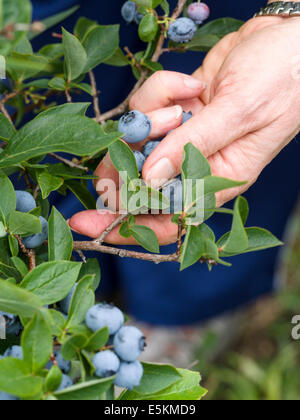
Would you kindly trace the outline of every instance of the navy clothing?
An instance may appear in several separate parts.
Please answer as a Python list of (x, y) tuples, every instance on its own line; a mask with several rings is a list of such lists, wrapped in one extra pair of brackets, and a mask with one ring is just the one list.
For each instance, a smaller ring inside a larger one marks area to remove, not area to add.
[[(233, 258), (233, 268), (218, 266), (209, 274), (206, 267), (199, 264), (180, 274), (177, 264), (167, 264), (155, 265), (145, 262), (128, 260), (104, 256), (100, 257), (103, 274), (102, 288), (105, 290), (121, 288), (126, 301), (128, 311), (134, 316), (145, 322), (168, 325), (182, 325), (197, 322), (238, 307), (272, 290), (274, 269), (279, 250), (275, 249), (258, 253), (249, 254)], [(248, 223), (249, 227), (258, 225), (269, 229), (282, 239), (287, 220), (296, 202), (300, 185), (300, 177), (295, 177), (294, 170), (298, 165), (299, 145), (297, 140), (291, 143), (265, 170), (255, 185), (245, 194), (249, 201), (252, 209)], [(75, 0), (33, 0), (35, 18), (42, 18), (76, 4), (81, 3), (81, 10), (62, 24), (71, 31), (77, 17), (82, 16), (97, 20), (102, 24), (121, 23), (122, 46), (129, 45), (133, 51), (139, 51), (142, 44), (137, 39), (135, 25), (127, 25), (121, 20), (120, 11), (123, 0), (115, 0), (108, 2), (87, 0), (79, 2)], [(101, 108), (105, 110), (117, 105), (128, 92), (134, 81), (130, 69), (107, 67), (103, 65), (96, 70), (96, 74), (101, 95)], [(211, 19), (228, 16), (247, 20), (264, 4), (266, 0), (253, 0), (249, 3), (235, 0), (207, 0), (212, 12)], [(193, 72), (201, 63), (203, 55), (191, 52), (185, 55), (167, 54), (161, 61), (166, 69), (189, 73)], [(75, 197), (63, 198), (55, 196), (57, 206), (67, 218), (82, 209)], [(230, 228), (230, 217), (219, 215), (210, 220), (210, 224), (219, 236)], [(46, 42), (54, 42), (50, 32), (35, 40), (36, 50)], [(163, 252), (170, 252), (174, 247), (167, 247)], [(175, 0), (169, 2), (174, 6)], [(91, 99), (81, 97), (80, 100)]]

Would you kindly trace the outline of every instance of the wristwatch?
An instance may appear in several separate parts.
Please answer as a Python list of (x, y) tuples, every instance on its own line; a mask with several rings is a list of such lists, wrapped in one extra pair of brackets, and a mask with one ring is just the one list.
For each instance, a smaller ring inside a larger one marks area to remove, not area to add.
[(277, 1), (269, 4), (265, 7), (260, 10), (255, 16), (255, 17), (266, 16), (272, 16), (289, 17), (300, 16), (300, 2), (281, 1)]

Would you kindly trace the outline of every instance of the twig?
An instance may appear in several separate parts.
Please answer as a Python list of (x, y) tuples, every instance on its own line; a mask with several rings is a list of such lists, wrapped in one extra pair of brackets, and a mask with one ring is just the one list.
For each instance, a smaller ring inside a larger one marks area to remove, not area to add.
[(105, 230), (98, 239), (97, 238), (94, 242), (98, 244), (102, 244), (108, 235), (113, 229), (121, 224), (129, 215), (128, 213), (120, 215), (106, 230)]
[(16, 238), (19, 244), (20, 248), (24, 254), (28, 257), (29, 263), (29, 271), (32, 271), (36, 266), (36, 261), (35, 254), (34, 250), (30, 249), (27, 249), (23, 243), (21, 237), (17, 235), (16, 234)]
[(99, 120), (101, 116), (101, 113), (99, 105), (99, 93), (97, 89), (97, 86), (95, 76), (92, 70), (91, 72), (90, 70), (89, 74), (93, 95), (93, 102), (96, 120)]
[(8, 112), (7, 111), (3, 102), (0, 102), (0, 109), (1, 111), (4, 115), (10, 122), (13, 126), (13, 122)]
[(122, 258), (130, 258), (142, 260), (152, 262), (158, 264), (162, 262), (179, 262), (179, 258), (177, 253), (168, 255), (161, 255), (138, 252), (120, 249), (108, 246), (102, 245), (95, 241), (89, 242), (91, 241), (83, 242), (77, 241), (79, 242), (74, 242), (73, 250), (78, 251), (78, 250), (85, 251), (94, 251), (112, 255), (118, 256)]
[(123, 102), (113, 109), (102, 114), (99, 119), (95, 119), (97, 122), (102, 123), (106, 121), (107, 120), (119, 115), (123, 114), (128, 108), (130, 100), (132, 97), (139, 89), (147, 78), (148, 72), (146, 69), (145, 71), (143, 71), (140, 78), (137, 82), (132, 90), (125, 100)]
[(85, 265), (87, 262), (87, 260), (84, 254), (81, 250), (78, 250), (76, 251), (79, 256), (82, 260)]
[(138, 61), (137, 60), (134, 54), (130, 51), (128, 47), (125, 47), (124, 49), (127, 54), (127, 57), (131, 59), (134, 63), (134, 64), (140, 71), (141, 73), (142, 71), (142, 67)]
[(177, 253), (179, 256), (181, 252), (182, 242), (183, 231), (184, 229), (182, 221), (180, 220), (178, 225), (178, 229), (177, 244)]
[(70, 94), (68, 89), (65, 89), (65, 93), (66, 97), (68, 103), (72, 103), (72, 98)]
[(86, 172), (90, 171), (89, 170), (88, 168), (80, 165), (62, 157), (54, 153), (49, 153), (49, 157), (50, 156), (62, 162), (68, 166), (72, 168), (76, 168), (82, 170)]

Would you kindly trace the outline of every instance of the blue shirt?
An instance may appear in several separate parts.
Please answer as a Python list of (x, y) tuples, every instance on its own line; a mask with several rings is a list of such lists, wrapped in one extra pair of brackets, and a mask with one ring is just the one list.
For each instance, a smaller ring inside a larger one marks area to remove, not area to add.
[[(273, 250), (244, 255), (232, 259), (233, 267), (227, 268), (222, 266), (216, 267), (211, 274), (204, 265), (196, 265), (181, 273), (177, 264), (154, 265), (146, 262), (120, 259), (107, 256), (99, 256), (103, 272), (102, 289), (107, 294), (111, 294), (121, 287), (128, 311), (139, 319), (153, 324), (176, 325), (191, 324), (217, 315), (245, 304), (274, 289), (274, 269), (279, 250)], [(248, 223), (249, 226), (261, 226), (270, 230), (282, 239), (287, 220), (295, 204), (300, 185), (300, 177), (296, 177), (294, 171), (298, 164), (299, 144), (294, 141), (267, 167), (255, 185), (246, 194), (252, 209)], [(121, 42), (123, 46), (128, 45), (134, 51), (139, 51), (143, 46), (137, 38), (135, 25), (125, 25), (119, 13), (124, 0), (114, 0), (110, 2), (86, 0), (79, 2), (75, 0), (33, 0), (35, 18), (43, 18), (79, 3), (82, 7), (75, 15), (63, 22), (64, 27), (71, 31), (77, 18), (83, 16), (96, 20), (101, 24), (121, 23)], [(99, 89), (101, 89), (101, 110), (110, 109), (121, 101), (129, 91), (134, 81), (130, 69), (108, 67), (102, 64), (96, 71)], [(262, 0), (254, 0), (247, 2), (232, 0), (207, 0), (212, 12), (211, 19), (227, 16), (248, 20), (266, 2)], [(202, 54), (190, 52), (184, 55), (168, 54), (161, 61), (166, 69), (190, 73), (200, 65), (203, 58)], [(58, 199), (55, 195), (56, 205), (67, 218), (82, 209), (75, 197), (71, 197)], [(230, 218), (220, 215), (211, 220), (210, 224), (219, 237), (230, 228)], [(35, 48), (39, 48), (46, 42), (50, 43), (54, 42), (50, 31), (35, 41)], [(80, 100), (91, 100), (81, 96)], [(169, 252), (171, 247), (167, 247), (165, 252)], [(175, 0), (169, 2), (174, 6)]]

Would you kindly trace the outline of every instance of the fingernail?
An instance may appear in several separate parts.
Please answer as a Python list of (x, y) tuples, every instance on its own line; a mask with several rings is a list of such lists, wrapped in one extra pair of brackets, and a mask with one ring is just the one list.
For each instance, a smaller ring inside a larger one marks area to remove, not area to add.
[(172, 107), (161, 109), (157, 118), (159, 123), (162, 124), (166, 124), (178, 119), (182, 117), (183, 111), (182, 107), (179, 105), (177, 105)]
[(175, 175), (176, 177), (176, 171), (171, 161), (167, 158), (162, 158), (162, 159), (152, 166), (147, 175), (146, 180), (147, 184), (152, 186), (154, 188), (158, 188), (162, 186), (166, 181), (172, 179)]
[(187, 88), (195, 90), (198, 89), (203, 88), (205, 87), (205, 83), (193, 77), (188, 77), (184, 78), (184, 83)]
[(75, 233), (79, 234), (81, 233), (77, 231), (71, 227), (69, 223), (71, 219), (69, 219), (66, 221), (69, 226), (72, 232), (73, 231)]
[(103, 164), (108, 168), (109, 168), (113, 166), (109, 154), (106, 154), (102, 161), (102, 165)]

